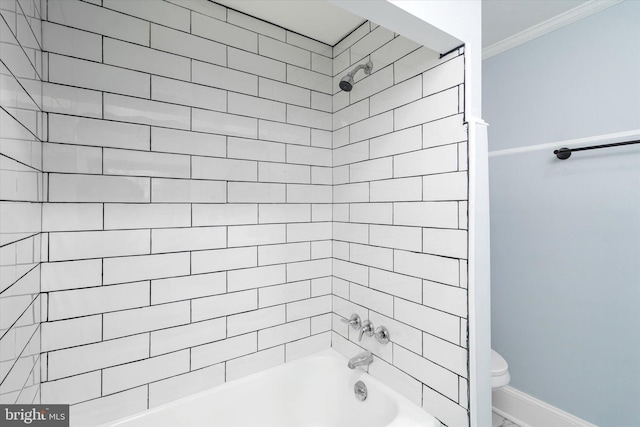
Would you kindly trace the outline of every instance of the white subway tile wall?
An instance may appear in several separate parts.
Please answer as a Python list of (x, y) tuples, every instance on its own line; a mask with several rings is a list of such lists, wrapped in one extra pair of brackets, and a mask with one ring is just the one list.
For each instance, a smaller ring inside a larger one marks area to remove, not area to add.
[[(467, 275), (467, 135), (461, 98), (464, 91), (464, 56), (461, 49), (441, 59), (435, 53), (368, 21), (333, 48), (263, 21), (206, 1), (145, 1), (14, 0), (2, 2), (3, 88), (11, 88), (2, 106), (0, 283), (1, 381), (1, 402), (40, 402), (72, 404), (73, 421), (90, 425), (116, 418), (331, 347), (349, 357), (365, 347), (377, 356), (370, 372), (450, 425), (468, 426)], [(391, 343), (384, 346), (369, 337), (358, 343), (356, 334), (339, 321), (355, 312), (391, 330)], [(352, 92), (340, 92), (337, 82), (350, 68), (371, 59), (375, 63), (372, 75), (358, 74)], [(30, 21), (33, 32), (18, 31), (18, 19)]]
[[(40, 352), (41, 342), (41, 286), (42, 204), (45, 186), (42, 173), (43, 143), (46, 139), (46, 115), (43, 110), (43, 84), (44, 75), (42, 37), (43, 6), (40, 1), (0, 1), (0, 52), (2, 56), (0, 67), (1, 92), (0, 127), (0, 404), (37, 404), (41, 402), (40, 372), (42, 361)], [(61, 160), (61, 164), (66, 167), (67, 152), (50, 153)], [(81, 343), (94, 339), (89, 332), (78, 337)], [(91, 169), (96, 163), (90, 162), (78, 167)], [(94, 153), (87, 153), (87, 159), (94, 159)], [(51, 225), (64, 227), (63, 222)], [(86, 391), (95, 394), (94, 388)], [(86, 46), (76, 46), (80, 51)]]
[(297, 35), (288, 43), (286, 30), (209, 2), (173, 2), (136, 0), (89, 3), (76, 0), (49, 0), (45, 24), (47, 69), (43, 100), (50, 130), (33, 168), (43, 167), (47, 192), (40, 186), (31, 193), (44, 195), (43, 227), (47, 250), (43, 264), (42, 357), (47, 360), (41, 393), (49, 402), (71, 403), (74, 421), (86, 425), (118, 417), (330, 347), (332, 226), (331, 47)]
[[(333, 220), (333, 348), (349, 357), (366, 348), (377, 356), (368, 371), (449, 425), (468, 426), (467, 288), (467, 133), (458, 94), (464, 85), (464, 55), (460, 50), (440, 59), (437, 54), (402, 37), (367, 22), (334, 47), (333, 184), (334, 215)], [(349, 317), (353, 312), (377, 326), (386, 326), (390, 331), (391, 343), (383, 346), (370, 337), (358, 342), (357, 334), (338, 320)], [(352, 67), (373, 60), (373, 72), (368, 77), (359, 72), (351, 93), (340, 92), (337, 83)]]

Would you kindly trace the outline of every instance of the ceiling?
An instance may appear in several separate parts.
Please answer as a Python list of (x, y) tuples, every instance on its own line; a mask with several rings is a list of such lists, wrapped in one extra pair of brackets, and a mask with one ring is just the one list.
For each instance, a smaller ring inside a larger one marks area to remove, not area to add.
[[(213, 0), (221, 4), (312, 38), (333, 46), (362, 23), (363, 19), (325, 0)], [(535, 25), (539, 24), (587, 2), (587, 0), (482, 0), (482, 8), (483, 48), (493, 45)]]

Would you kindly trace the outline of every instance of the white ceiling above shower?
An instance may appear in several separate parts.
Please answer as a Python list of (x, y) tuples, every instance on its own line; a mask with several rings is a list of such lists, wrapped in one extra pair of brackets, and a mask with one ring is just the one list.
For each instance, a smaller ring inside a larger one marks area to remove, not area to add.
[(312, 38), (327, 44), (332, 47), (366, 20), (324, 0), (214, 0), (218, 3), (236, 10), (275, 24), (287, 29)]

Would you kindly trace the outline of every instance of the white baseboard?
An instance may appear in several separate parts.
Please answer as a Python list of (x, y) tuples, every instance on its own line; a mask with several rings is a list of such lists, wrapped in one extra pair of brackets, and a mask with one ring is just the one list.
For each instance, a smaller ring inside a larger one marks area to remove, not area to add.
[(492, 393), (493, 411), (499, 415), (517, 424), (522, 427), (597, 427), (596, 425), (581, 419), (564, 411), (528, 395), (512, 387), (508, 386), (497, 390)]

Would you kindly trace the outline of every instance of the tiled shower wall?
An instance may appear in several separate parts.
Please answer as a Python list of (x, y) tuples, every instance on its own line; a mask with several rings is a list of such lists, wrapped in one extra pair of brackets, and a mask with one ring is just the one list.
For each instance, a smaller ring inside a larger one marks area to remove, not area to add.
[[(333, 273), (333, 347), (349, 358), (366, 347), (377, 356), (369, 371), (450, 426), (468, 426), (467, 276), (467, 131), (464, 122), (464, 57), (459, 50), (440, 59), (437, 54), (368, 21), (334, 48), (333, 182), (334, 186)], [(358, 342), (357, 332), (338, 321), (354, 313), (371, 320), (375, 327), (387, 326), (392, 343), (380, 345), (372, 336)], [(350, 93), (338, 91), (338, 81), (351, 68), (369, 60), (373, 62), (373, 73), (366, 78), (361, 70), (358, 81)]]
[(0, 404), (20, 404), (39, 403), (40, 363), (40, 264), (42, 193), (41, 155), (43, 135), (41, 5), (39, 0), (0, 1), (0, 51), (2, 55), (0, 66), (0, 304)]
[(46, 52), (44, 94), (49, 133), (43, 148), (43, 167), (48, 183), (42, 223), (48, 251), (42, 267), (42, 292), (47, 304), (42, 326), (43, 379), (42, 400), (48, 403), (71, 403), (74, 422), (92, 424), (145, 409), (331, 346), (332, 132), (332, 48), (206, 1), (105, 0), (101, 1), (49, 0), (43, 29)]

